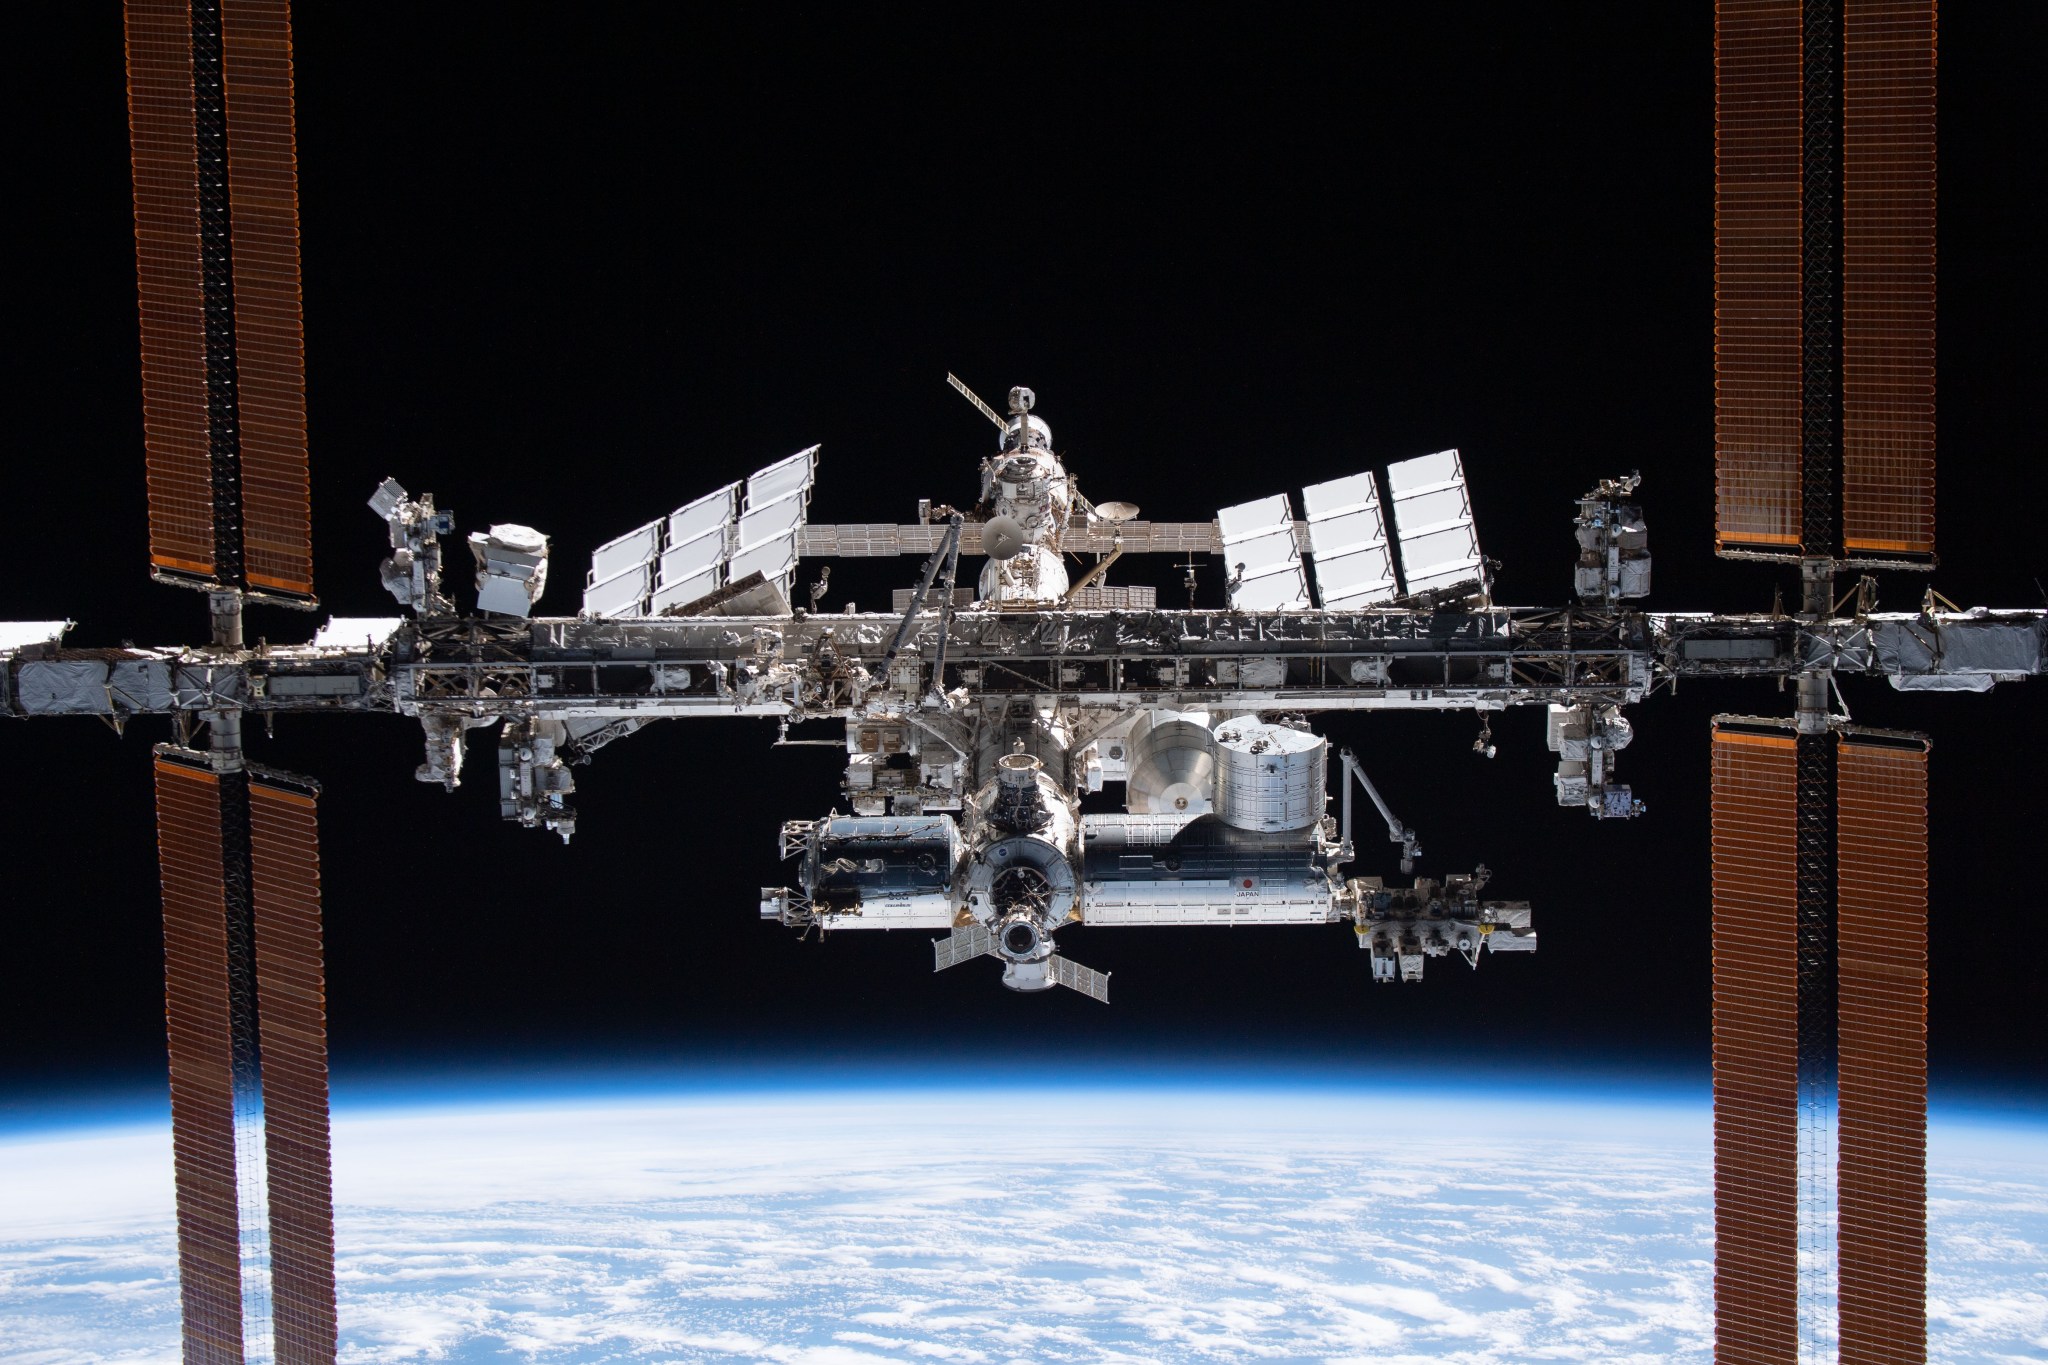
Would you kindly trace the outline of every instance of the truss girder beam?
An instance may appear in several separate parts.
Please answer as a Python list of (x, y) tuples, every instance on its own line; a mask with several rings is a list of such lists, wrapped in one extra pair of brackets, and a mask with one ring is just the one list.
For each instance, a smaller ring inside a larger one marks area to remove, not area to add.
[[(956, 613), (948, 633), (942, 688), (993, 698), (1046, 695), (1090, 705), (1237, 704), (1298, 709), (1491, 709), (1556, 702), (1635, 703), (1664, 681), (1722, 676), (1787, 677), (1815, 669), (1890, 677), (1897, 686), (1975, 689), (2048, 671), (2048, 630), (2042, 611), (1894, 614), (1813, 622), (1786, 617), (1617, 613), (1501, 608), (1477, 612), (1241, 613), (1195, 611)], [(217, 711), (635, 715), (737, 714), (821, 716), (843, 714), (910, 677), (925, 691), (938, 623), (913, 629), (892, 669), (885, 658), (901, 617), (871, 614), (804, 617), (412, 622), (380, 648), (270, 647), (242, 651), (25, 649), (0, 658), (0, 715), (127, 715)]]

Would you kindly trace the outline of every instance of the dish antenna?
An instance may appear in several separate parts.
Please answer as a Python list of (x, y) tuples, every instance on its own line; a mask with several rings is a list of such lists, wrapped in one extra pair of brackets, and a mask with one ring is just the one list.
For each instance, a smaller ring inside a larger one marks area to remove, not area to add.
[(999, 514), (984, 524), (982, 530), (982, 549), (991, 559), (1006, 560), (1014, 557), (1025, 548), (1028, 538), (1023, 526), (1011, 517)]

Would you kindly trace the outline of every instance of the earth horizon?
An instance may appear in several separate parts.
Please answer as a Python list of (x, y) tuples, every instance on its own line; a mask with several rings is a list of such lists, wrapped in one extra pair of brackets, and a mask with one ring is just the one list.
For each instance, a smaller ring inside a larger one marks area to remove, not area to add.
[[(453, 1096), (414, 1082), (337, 1086), (334, 1125), (342, 1361), (773, 1361), (809, 1365), (886, 1361), (1700, 1361), (1711, 1357), (1710, 1112), (1704, 1087), (1601, 1078), (1560, 1085), (1500, 1079), (1447, 1086), (1400, 1078), (1099, 1071), (1076, 1081), (951, 1079), (925, 1067), (858, 1071), (473, 1081)], [(168, 1119), (140, 1098), (121, 1110), (43, 1106), (0, 1132), (0, 1361), (40, 1364), (176, 1361), (178, 1335)], [(1930, 1127), (1930, 1360), (2017, 1362), (2048, 1352), (2048, 1123), (2036, 1112), (1937, 1102)]]

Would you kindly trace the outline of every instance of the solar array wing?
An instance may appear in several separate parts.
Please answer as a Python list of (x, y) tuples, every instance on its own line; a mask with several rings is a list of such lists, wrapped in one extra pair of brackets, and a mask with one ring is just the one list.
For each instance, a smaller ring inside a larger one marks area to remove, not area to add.
[(233, 276), (235, 400), (237, 418), (244, 574), (249, 586), (306, 598), (313, 593), (291, 33), (288, 0), (223, 0), (221, 18)]
[[(334, 1245), (325, 1015), (325, 979), (314, 783), (268, 770), (215, 771), (206, 755), (162, 745), (155, 763), (165, 939), (165, 1000), (170, 1056), (180, 1282), (186, 1361), (241, 1362), (247, 1326), (267, 1326), (278, 1362), (333, 1360), (336, 1347)], [(255, 1261), (244, 1256), (244, 1238), (263, 1251)]]
[(606, 581), (633, 568), (646, 565), (656, 557), (661, 541), (662, 522), (656, 520), (600, 546), (593, 552), (590, 581), (594, 583)]
[(177, 0), (130, 0), (125, 15), (152, 566), (159, 576), (194, 587), (239, 587), (309, 604), (312, 594), (292, 74), (288, 6), (281, 0), (230, 0), (219, 6), (194, 7)]
[(648, 601), (649, 614), (661, 615), (710, 595), (722, 585), (722, 564), (715, 563), (694, 575), (669, 576), (665, 569), (661, 580), (650, 593)]
[(1402, 580), (1410, 594), (1483, 584), (1483, 569), (1459, 452), (1450, 450), (1391, 464), (1388, 473), (1400, 554)]
[(798, 558), (794, 535), (781, 536), (735, 553), (728, 565), (728, 571), (731, 581), (736, 582), (756, 572), (771, 580), (785, 579), (793, 571)]
[(935, 956), (935, 972), (993, 953), (996, 948), (995, 935), (983, 925), (975, 924), (954, 929), (946, 938), (933, 940)]
[(1720, 718), (1713, 739), (1713, 1030), (1717, 1359), (1793, 1359), (1803, 1338), (1826, 1337), (1826, 1259), (1831, 1248), (1840, 1266), (1836, 1302), (1842, 1358), (1883, 1362), (1924, 1360), (1926, 1271), (1927, 742), (1924, 736), (1862, 733), (1798, 735), (1757, 722)]
[(726, 558), (727, 529), (721, 526), (691, 540), (673, 544), (662, 552), (659, 563), (659, 582), (663, 589), (709, 573), (715, 578), (719, 567)]
[(1718, 548), (1797, 553), (1801, 543), (1802, 357), (1802, 6), (1799, 0), (1725, 0), (1716, 9), (1715, 112), (1715, 378), (1716, 527)]
[(664, 522), (655, 520), (595, 549), (583, 596), (582, 614), (597, 617), (632, 617), (648, 615), (648, 600), (654, 584), (654, 563), (660, 551)]
[(1896, 558), (1925, 562), (1933, 556), (1936, 20), (1934, 0), (1861, 0), (1817, 12), (1795, 0), (1722, 0), (1716, 11), (1716, 164), (1715, 225), (1717, 545), (1724, 551)]
[(755, 472), (746, 482), (743, 507), (738, 483), (721, 488), (596, 549), (583, 599), (583, 615), (597, 617), (632, 617), (660, 614), (694, 602), (755, 571), (785, 584), (798, 559), (798, 534), (804, 524), (818, 448), (814, 446)]
[(746, 482), (745, 509), (738, 522), (737, 545), (728, 568), (729, 581), (737, 581), (756, 571), (771, 580), (787, 581), (798, 559), (797, 533), (804, 524), (819, 446), (814, 446), (755, 472)]
[(185, 1361), (243, 1361), (243, 1317), (235, 1120), (235, 1027), (230, 936), (222, 830), (221, 779), (198, 754), (185, 758), (160, 753), (155, 766), (165, 954), (165, 1006), (168, 1035), (179, 1276)]
[(337, 1348), (335, 1264), (325, 1006), (325, 971), (315, 785), (280, 772), (251, 773), (248, 789), (254, 964), (260, 1018), (261, 1084), (270, 1264), (270, 1296), (276, 1361), (332, 1361)]
[(208, 580), (216, 574), (211, 438), (208, 410), (206, 299), (201, 257), (198, 160), (189, 5), (138, 0), (124, 7), (140, 313), (144, 424), (152, 567)]
[(788, 536), (804, 522), (807, 500), (802, 491), (782, 496), (764, 503), (750, 501), (738, 524), (739, 544), (743, 547), (757, 545), (769, 540)]
[(1868, 739), (1851, 734), (1838, 752), (1839, 1190), (1838, 1240), (1840, 1338), (1843, 1358), (1878, 1362), (1924, 1361), (1926, 1345), (1926, 1022), (1928, 974), (1928, 745), (1924, 737)]
[(1310, 607), (1300, 554), (1295, 542), (1293, 513), (1288, 498), (1282, 494), (1221, 509), (1217, 517), (1232, 609), (1251, 611), (1302, 610)]
[(667, 543), (672, 546), (679, 546), (699, 539), (714, 532), (723, 533), (732, 523), (736, 515), (739, 484), (733, 483), (691, 502), (671, 513), (667, 519)]
[(1842, 547), (1851, 555), (1931, 557), (1934, 547), (1935, 220), (1936, 202), (1936, 21), (1934, 0), (1859, 0), (1842, 9), (1842, 522)]
[(1318, 599), (1325, 610), (1349, 609), (1388, 601), (1397, 594), (1393, 563), (1376, 482), (1371, 472), (1366, 472), (1302, 489), (1302, 497), (1312, 551)]
[(1716, 723), (1712, 747), (1712, 1036), (1715, 1246), (1714, 1303), (1717, 1359), (1791, 1361), (1797, 1354), (1799, 1103), (1798, 1032), (1797, 751), (1790, 732), (1760, 733)]
[(1047, 961), (1047, 966), (1054, 981), (1102, 1003), (1108, 1004), (1109, 974), (1083, 966), (1054, 953)]
[(646, 615), (653, 584), (653, 573), (651, 564), (642, 563), (635, 565), (605, 581), (589, 583), (584, 590), (582, 612), (586, 616), (602, 618), (634, 617)]
[(665, 546), (660, 555), (656, 585), (650, 599), (651, 612), (657, 615), (709, 595), (725, 582), (724, 568), (737, 515), (739, 484), (734, 482), (671, 513), (666, 522)]
[(812, 447), (756, 471), (747, 481), (746, 495), (749, 508), (801, 492), (807, 499), (813, 480), (819, 445)]

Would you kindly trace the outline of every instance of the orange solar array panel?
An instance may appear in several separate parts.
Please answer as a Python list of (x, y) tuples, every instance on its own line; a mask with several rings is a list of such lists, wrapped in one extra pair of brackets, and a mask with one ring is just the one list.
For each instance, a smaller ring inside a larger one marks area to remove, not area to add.
[(1712, 892), (1715, 1265), (1715, 1359), (1722, 1365), (1775, 1365), (1795, 1358), (1797, 1332), (1797, 1169), (1796, 752), (1794, 736), (1729, 730), (1716, 724), (1712, 757)]
[(1934, 550), (1935, 140), (1936, 17), (1934, 0), (1850, 0), (1843, 10), (1843, 532), (1846, 551), (1928, 556)]
[(222, 18), (241, 471), (244, 572), (249, 586), (296, 595), (312, 595), (309, 492), (291, 38), (286, 0), (222, 0)]
[(130, 0), (124, 9), (141, 334), (141, 353), (152, 564), (160, 568), (207, 578), (215, 572), (214, 511), (209, 426), (190, 16), (186, 0)]
[(1798, 0), (1720, 0), (1716, 7), (1715, 102), (1715, 323), (1717, 545), (1724, 549), (1746, 547), (1797, 553), (1801, 540), (1802, 335), (1801, 248), (1801, 7)]
[(323, 948), (316, 804), (312, 791), (258, 776), (250, 782), (251, 878), (260, 1020), (274, 1331), (279, 1365), (333, 1361), (336, 1348), (336, 1305)]
[(156, 766), (159, 848), (164, 913), (166, 987), (184, 1360), (189, 1365), (242, 1365), (242, 1308), (234, 1121), (229, 954), (221, 840), (220, 782), (213, 772), (159, 757)]
[(1926, 1033), (1928, 886), (1926, 745), (1884, 747), (1852, 739), (1841, 746), (1838, 762), (1839, 1046), (1840, 1217), (1839, 1228), (1841, 1359), (1844, 1365), (1918, 1365), (1926, 1359)]

